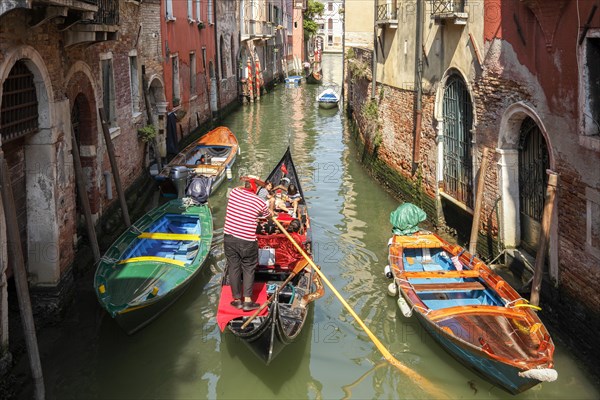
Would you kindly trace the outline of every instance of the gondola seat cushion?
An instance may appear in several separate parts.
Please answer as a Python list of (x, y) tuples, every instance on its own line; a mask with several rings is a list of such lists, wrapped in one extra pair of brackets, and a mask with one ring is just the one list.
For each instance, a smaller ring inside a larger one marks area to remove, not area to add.
[[(275, 264), (268, 267), (280, 269), (291, 269), (295, 263), (303, 257), (285, 235), (286, 234), (274, 234), (272, 235), (257, 235), (259, 248), (263, 249), (268, 248), (273, 250), (275, 254)], [(299, 245), (304, 249), (304, 244), (306, 240), (305, 236), (294, 232), (290, 234)]]

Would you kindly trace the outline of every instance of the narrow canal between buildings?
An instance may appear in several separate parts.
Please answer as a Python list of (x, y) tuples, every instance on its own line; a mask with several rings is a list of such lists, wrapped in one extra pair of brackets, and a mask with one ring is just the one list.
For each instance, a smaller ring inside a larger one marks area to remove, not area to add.
[[(283, 350), (270, 366), (265, 366), (245, 346), (230, 334), (221, 334), (215, 320), (221, 277), (225, 262), (222, 248), (223, 226), (227, 188), (239, 185), (239, 176), (247, 172), (265, 177), (290, 144), (300, 177), (312, 220), (315, 260), (333, 284), (381, 341), (400, 362), (432, 382), (450, 398), (600, 399), (600, 390), (585, 373), (585, 366), (578, 363), (556, 337), (555, 365), (559, 375), (557, 382), (541, 384), (517, 396), (513, 396), (490, 384), (452, 358), (423, 330), (416, 320), (403, 318), (394, 300), (386, 294), (387, 280), (383, 274), (391, 228), (388, 215), (400, 204), (366, 173), (360, 163), (360, 151), (350, 130), (347, 116), (340, 110), (321, 110), (314, 99), (324, 87), (302, 83), (297, 89), (280, 86), (256, 103), (241, 107), (221, 123), (237, 134), (242, 150), (233, 173), (234, 179), (219, 188), (210, 200), (216, 232), (211, 255), (204, 269), (184, 295), (165, 314), (133, 336), (127, 336), (96, 302), (90, 280), (79, 285), (75, 304), (60, 327), (43, 330), (39, 333), (47, 399), (247, 399), (432, 398), (430, 394), (397, 369), (387, 364), (375, 346), (329, 290), (315, 303), (301, 337)], [(342, 79), (342, 55), (324, 55), (324, 85), (334, 85), (339, 91)]]

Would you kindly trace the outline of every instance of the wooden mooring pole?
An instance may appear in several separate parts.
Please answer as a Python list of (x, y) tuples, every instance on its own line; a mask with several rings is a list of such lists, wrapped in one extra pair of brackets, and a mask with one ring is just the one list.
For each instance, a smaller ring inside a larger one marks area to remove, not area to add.
[(86, 179), (82, 169), (79, 151), (77, 141), (75, 137), (75, 133), (71, 129), (72, 135), (72, 153), (74, 165), (78, 195), (84, 212), (88, 237), (91, 245), (94, 257), (94, 261), (97, 263), (100, 259), (100, 253), (95, 229), (91, 214), (91, 210), (87, 193), (87, 188)]
[(114, 178), (115, 184), (118, 194), (122, 210), (124, 221), (127, 227), (131, 226), (125, 195), (122, 186), (113, 144), (110, 134), (108, 125), (105, 118), (105, 114), (102, 107), (98, 109), (101, 120), (103, 133), (105, 140)]
[(9, 258), (13, 271), (17, 295), (24, 333), (27, 351), (31, 369), (34, 386), (34, 397), (38, 400), (43, 400), (45, 397), (45, 390), (34, 321), (30, 297), (26, 270), (22, 250), (16, 210), (12, 188), (6, 161), (2, 155), (0, 155), (0, 186), (7, 231), (7, 242), (9, 253)]
[(477, 247), (478, 238), (482, 204), (483, 202), (483, 196), (485, 181), (485, 174), (487, 169), (489, 148), (485, 147), (483, 149), (482, 160), (480, 168), (475, 202), (475, 206), (471, 231), (469, 245), (469, 251), (471, 254), (475, 254)]
[(549, 176), (547, 186), (543, 211), (541, 228), (537, 251), (536, 255), (535, 264), (530, 301), (531, 305), (539, 306), (539, 299), (544, 267), (548, 248), (549, 235), (553, 220), (553, 213), (558, 179), (558, 175), (554, 172), (550, 170), (546, 170)]

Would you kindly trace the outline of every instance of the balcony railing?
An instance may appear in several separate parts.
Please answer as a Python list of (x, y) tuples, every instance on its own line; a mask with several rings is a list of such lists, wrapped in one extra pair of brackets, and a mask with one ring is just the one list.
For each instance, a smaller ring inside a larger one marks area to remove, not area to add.
[(398, 11), (397, 6), (395, 0), (385, 0), (384, 4), (378, 4), (377, 8), (376, 25), (387, 25), (389, 28), (396, 29), (398, 25)]
[(465, 6), (466, 0), (431, 0), (431, 18), (435, 20), (438, 23), (446, 23), (447, 20), (457, 25), (465, 25), (468, 18), (468, 14), (465, 10)]
[(377, 21), (382, 21), (397, 20), (397, 7), (395, 2), (391, 3), (381, 4), (377, 7), (378, 14), (377, 12)]
[(244, 20), (244, 25), (243, 23), (244, 30), (241, 35), (252, 38), (265, 37), (270, 37), (274, 36), (275, 26), (271, 23), (265, 21), (253, 20)]

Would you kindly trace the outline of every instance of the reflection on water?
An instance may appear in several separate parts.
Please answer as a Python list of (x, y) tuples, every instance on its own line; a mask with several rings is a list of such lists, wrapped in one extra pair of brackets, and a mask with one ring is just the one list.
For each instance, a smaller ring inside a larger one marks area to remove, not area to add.
[[(173, 399), (232, 398), (236, 399), (431, 398), (429, 394), (396, 369), (382, 361), (382, 356), (329, 290), (315, 305), (299, 340), (285, 349), (267, 368), (239, 341), (231, 335), (220, 333), (215, 322), (221, 276), (223, 269), (222, 232), (227, 188), (239, 184), (238, 177), (249, 172), (265, 177), (289, 145), (295, 159), (312, 220), (315, 259), (329, 279), (374, 333), (399, 361), (436, 384), (450, 398), (510, 398), (535, 399), (600, 398), (600, 392), (583, 374), (583, 368), (557, 343), (556, 362), (559, 378), (557, 382), (538, 386), (518, 396), (512, 396), (489, 384), (453, 359), (412, 319), (406, 319), (398, 311), (394, 300), (386, 295), (387, 280), (382, 271), (387, 262), (387, 242), (391, 234), (389, 215), (399, 204), (367, 175), (359, 162), (360, 156), (341, 110), (320, 110), (315, 97), (325, 87), (303, 83), (295, 88), (278, 87), (255, 104), (242, 107), (223, 122), (238, 136), (242, 152), (234, 169), (234, 180), (223, 185), (210, 200), (214, 215), (215, 239), (207, 267), (180, 300), (159, 319), (132, 337), (127, 336), (106, 315), (88, 327), (65, 329), (67, 335), (77, 331), (84, 350), (77, 354), (65, 352), (50, 354), (44, 370), (59, 371), (45, 374), (49, 398)], [(323, 66), (325, 85), (341, 85), (342, 55), (324, 55)], [(101, 316), (93, 298), (85, 312)]]

